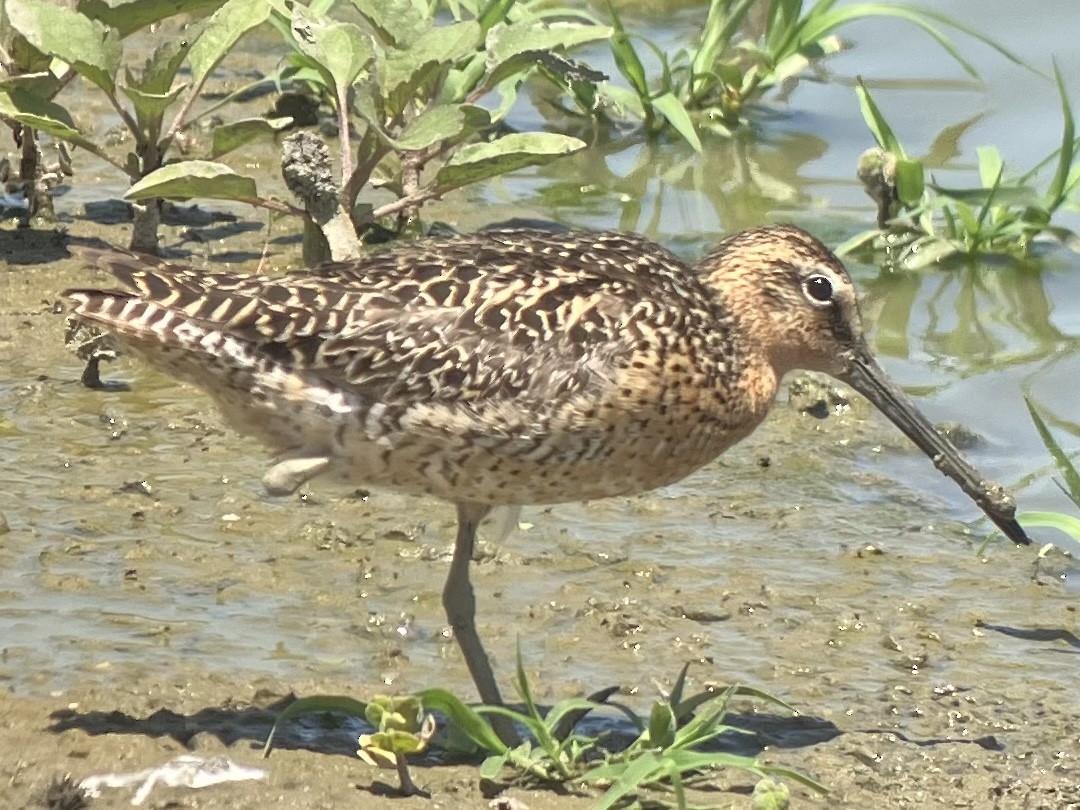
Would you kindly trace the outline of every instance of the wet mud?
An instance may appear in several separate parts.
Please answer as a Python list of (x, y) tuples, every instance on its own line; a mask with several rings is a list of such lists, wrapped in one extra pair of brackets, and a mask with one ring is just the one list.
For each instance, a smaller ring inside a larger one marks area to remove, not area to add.
[[(54, 778), (143, 770), (188, 752), (267, 769), (268, 779), (194, 789), (158, 787), (147, 807), (486, 807), (492, 798), (515, 799), (534, 809), (591, 807), (597, 791), (481, 783), (475, 763), (420, 761), (413, 777), (433, 798), (397, 798), (395, 774), (366, 766), (354, 756), (358, 725), (317, 717), (286, 731), (268, 761), (259, 752), (275, 713), (296, 695), (405, 693), (437, 685), (471, 698), (471, 682), (446, 628), (439, 596), (452, 542), (453, 512), (446, 504), (315, 481), (294, 497), (269, 499), (258, 484), (267, 460), (262, 449), (224, 428), (206, 396), (125, 359), (102, 367), (112, 390), (90, 391), (78, 383), (83, 364), (63, 347), (59, 290), (105, 280), (67, 258), (61, 236), (5, 229), (0, 304), (0, 491), (0, 807), (34, 807)], [(1062, 578), (1073, 563), (1055, 554), (1035, 566), (1034, 553), (994, 544), (980, 557), (986, 526), (964, 527), (976, 514), (893, 429), (856, 397), (801, 382), (756, 435), (683, 483), (642, 497), (524, 510), (520, 527), (499, 544), (485, 543), (474, 571), (482, 635), (507, 686), (519, 642), (538, 700), (547, 704), (617, 683), (642, 713), (688, 660), (693, 686), (739, 682), (767, 690), (799, 711), (740, 701), (731, 722), (752, 732), (726, 744), (817, 778), (832, 791), (824, 798), (792, 784), (794, 806), (1061, 808), (1080, 804), (1077, 600)], [(753, 777), (722, 770), (701, 783), (693, 799), (709, 807), (750, 807)], [(92, 807), (128, 807), (131, 789), (107, 791)], [(260, 254), (259, 235), (232, 251)], [(979, 437), (971, 436), (970, 457), (980, 463)], [(75, 235), (92, 235), (92, 225), (77, 223)]]

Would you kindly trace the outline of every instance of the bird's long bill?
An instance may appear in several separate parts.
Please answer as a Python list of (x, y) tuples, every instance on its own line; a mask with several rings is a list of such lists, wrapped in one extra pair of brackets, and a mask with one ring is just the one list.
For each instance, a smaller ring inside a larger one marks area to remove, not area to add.
[(925, 416), (920, 413), (905, 393), (891, 380), (865, 349), (857, 352), (850, 370), (841, 378), (866, 397), (930, 458), (939, 470), (958, 484), (978, 505), (1003, 533), (1016, 543), (1026, 545), (1032, 542), (1015, 519), (1015, 505), (1011, 496), (1000, 486), (986, 480), (965, 460), (948, 440), (939, 434)]

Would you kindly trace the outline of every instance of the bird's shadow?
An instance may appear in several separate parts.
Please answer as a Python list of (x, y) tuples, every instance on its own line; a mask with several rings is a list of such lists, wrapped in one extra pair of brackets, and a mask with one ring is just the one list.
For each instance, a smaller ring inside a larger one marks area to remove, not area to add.
[[(199, 748), (198, 738), (209, 735), (226, 747), (247, 741), (254, 748), (262, 748), (278, 716), (297, 698), (287, 694), (260, 705), (231, 705), (207, 707), (186, 714), (163, 708), (141, 717), (119, 710), (88, 710), (62, 709), (51, 713), (48, 730), (54, 734), (78, 729), (89, 735), (122, 734), (159, 738), (168, 737), (188, 749)], [(739, 731), (722, 734), (706, 750), (719, 750), (755, 757), (767, 748), (795, 748), (815, 745), (833, 739), (842, 733), (832, 722), (811, 716), (786, 716), (755, 713), (728, 713), (724, 723)], [(355, 759), (358, 736), (372, 730), (361, 718), (326, 712), (316, 712), (292, 718), (277, 729), (274, 738), (274, 749), (303, 750)], [(603, 735), (617, 748), (632, 741), (638, 733), (624, 716), (596, 715), (585, 719), (578, 730), (587, 735)], [(445, 757), (436, 752), (423, 760), (427, 765), (461, 761), (460, 756)], [(551, 707), (539, 707), (542, 715)]]
[[(80, 730), (91, 736), (110, 734), (138, 735), (153, 738), (168, 737), (187, 748), (197, 747), (199, 736), (210, 735), (227, 747), (246, 740), (255, 748), (262, 748), (278, 716), (296, 699), (294, 695), (288, 695), (260, 705), (231, 705), (207, 707), (186, 714), (163, 708), (143, 717), (136, 716), (120, 710), (96, 710), (82, 711), (64, 709), (51, 713), (48, 729), (52, 733)], [(281, 725), (274, 736), (274, 748), (312, 751), (325, 754), (355, 757), (358, 736), (371, 729), (360, 719), (337, 714), (313, 713), (295, 718)]]

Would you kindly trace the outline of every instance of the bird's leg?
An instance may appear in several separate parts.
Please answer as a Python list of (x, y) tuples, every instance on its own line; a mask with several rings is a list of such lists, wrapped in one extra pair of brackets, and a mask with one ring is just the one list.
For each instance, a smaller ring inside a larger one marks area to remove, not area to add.
[[(458, 522), (457, 535), (449, 573), (443, 591), (443, 602), (447, 617), (483, 703), (501, 706), (503, 702), (488, 658), (475, 628), (475, 598), (469, 573), (478, 525), (491, 508), (484, 505), (458, 503), (457, 508)], [(498, 715), (491, 715), (492, 726), (501, 740), (511, 748), (520, 744), (520, 739), (509, 718)]]

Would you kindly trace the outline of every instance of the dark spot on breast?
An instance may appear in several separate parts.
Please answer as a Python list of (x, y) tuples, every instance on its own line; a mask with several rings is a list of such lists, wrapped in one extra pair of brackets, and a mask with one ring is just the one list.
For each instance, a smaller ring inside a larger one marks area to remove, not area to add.
[(293, 292), (286, 287), (279, 285), (266, 285), (260, 292), (260, 297), (266, 301), (273, 303), (280, 304), (286, 303), (293, 298)]
[(446, 304), (452, 293), (455, 285), (450, 280), (443, 280), (425, 286), (425, 293), (434, 301), (440, 304)]
[(536, 332), (541, 332), (544, 327), (544, 323), (539, 312), (532, 308), (526, 308), (519, 311), (518, 316), (519, 322), (527, 328)]
[(575, 324), (568, 333), (571, 340), (577, 343), (586, 343), (589, 339), (589, 331), (579, 324)]
[(437, 264), (423, 264), (421, 265), (411, 265), (409, 271), (412, 278), (416, 281), (421, 283), (432, 280), (437, 277), (443, 272), (445, 268)]
[(414, 283), (405, 283), (395, 288), (394, 293), (401, 302), (409, 302), (418, 296), (420, 289), (419, 285)]
[(485, 326), (494, 329), (499, 329), (506, 323), (507, 319), (505, 312), (498, 308), (490, 308), (482, 314), (482, 321)]
[(457, 368), (451, 368), (446, 371), (441, 380), (441, 386), (453, 389), (461, 388), (467, 377), (466, 372)]

